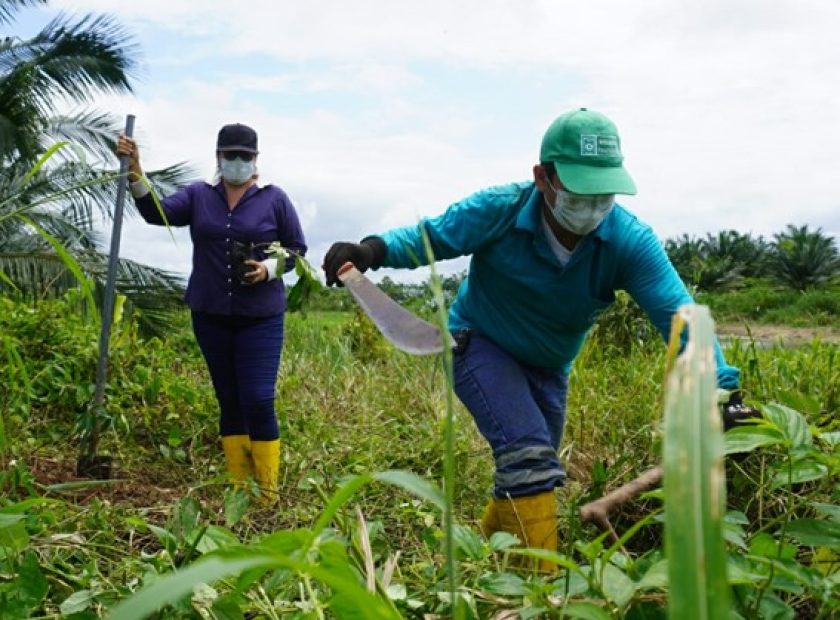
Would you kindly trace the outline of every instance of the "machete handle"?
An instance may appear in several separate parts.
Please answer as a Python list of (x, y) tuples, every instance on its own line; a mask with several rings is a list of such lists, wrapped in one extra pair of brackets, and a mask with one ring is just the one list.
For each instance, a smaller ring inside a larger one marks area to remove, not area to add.
[(337, 271), (335, 275), (340, 276), (345, 273), (351, 269), (355, 267), (355, 266), (352, 262), (348, 261), (347, 260)]
[(579, 515), (582, 523), (590, 522), (605, 530), (610, 529), (608, 518), (610, 513), (625, 503), (631, 500), (640, 494), (655, 487), (661, 483), (663, 475), (662, 465), (651, 468), (635, 479), (602, 497), (586, 504), (580, 508)]

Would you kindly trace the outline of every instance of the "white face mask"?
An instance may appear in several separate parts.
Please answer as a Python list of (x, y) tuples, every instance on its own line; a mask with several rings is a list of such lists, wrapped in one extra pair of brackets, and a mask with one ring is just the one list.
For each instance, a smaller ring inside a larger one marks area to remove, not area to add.
[(585, 195), (575, 194), (552, 187), (556, 194), (554, 205), (549, 205), (552, 216), (565, 229), (575, 234), (583, 236), (593, 231), (609, 213), (613, 206), (616, 194)]
[(238, 158), (231, 161), (223, 158), (220, 159), (220, 174), (224, 180), (233, 185), (242, 185), (252, 178), (255, 172), (255, 161), (246, 162)]

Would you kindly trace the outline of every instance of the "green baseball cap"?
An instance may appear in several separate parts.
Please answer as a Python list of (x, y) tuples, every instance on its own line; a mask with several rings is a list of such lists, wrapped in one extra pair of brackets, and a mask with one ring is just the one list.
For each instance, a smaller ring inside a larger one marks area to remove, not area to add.
[(561, 115), (550, 125), (543, 138), (540, 153), (540, 163), (553, 163), (558, 177), (569, 192), (579, 194), (636, 194), (636, 185), (622, 164), (623, 160), (618, 132), (614, 123), (602, 114), (583, 108)]

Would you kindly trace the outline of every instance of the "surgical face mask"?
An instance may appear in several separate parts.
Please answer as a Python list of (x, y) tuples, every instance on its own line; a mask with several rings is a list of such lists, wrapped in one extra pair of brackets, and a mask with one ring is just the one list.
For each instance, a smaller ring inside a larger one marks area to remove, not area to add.
[(560, 189), (556, 189), (552, 186), (556, 194), (554, 204), (549, 206), (552, 215), (561, 226), (572, 233), (583, 236), (593, 231), (607, 215), (612, 208), (615, 198), (615, 194), (583, 195), (570, 193)]
[(242, 185), (252, 178), (255, 172), (255, 161), (244, 161), (238, 158), (231, 160), (221, 158), (219, 163), (220, 167), (220, 174), (224, 180), (233, 185)]

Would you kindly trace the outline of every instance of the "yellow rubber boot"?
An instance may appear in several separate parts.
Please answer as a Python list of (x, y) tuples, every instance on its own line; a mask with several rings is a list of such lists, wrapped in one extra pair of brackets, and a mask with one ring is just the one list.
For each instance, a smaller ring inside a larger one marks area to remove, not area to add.
[[(495, 503), (500, 529), (515, 535), (522, 541), (523, 546), (533, 548), (556, 551), (558, 542), (556, 518), (557, 504), (553, 490), (535, 495), (514, 498), (496, 499)], [(552, 562), (545, 560), (539, 560), (539, 571), (550, 572), (556, 570), (556, 565)]]
[(244, 483), (248, 478), (254, 474), (251, 453), (251, 441), (248, 435), (231, 435), (227, 436), (222, 436), (222, 444), (227, 468), (232, 480), (237, 483)]
[(485, 538), (489, 539), (492, 535), (502, 529), (500, 523), (495, 499), (491, 499), (485, 507), (483, 515), (480, 522), (480, 529)]
[(269, 441), (251, 441), (251, 451), (254, 463), (254, 474), (261, 493), (261, 501), (265, 504), (270, 504), (274, 502), (277, 496), (277, 492), (280, 458), (280, 440), (271, 440)]

